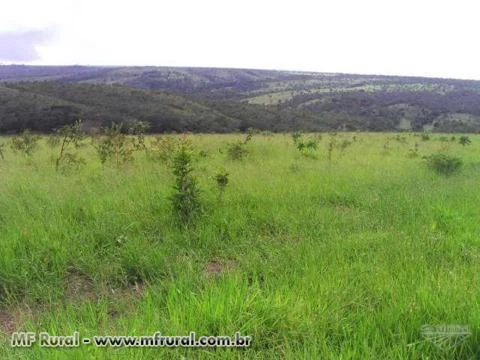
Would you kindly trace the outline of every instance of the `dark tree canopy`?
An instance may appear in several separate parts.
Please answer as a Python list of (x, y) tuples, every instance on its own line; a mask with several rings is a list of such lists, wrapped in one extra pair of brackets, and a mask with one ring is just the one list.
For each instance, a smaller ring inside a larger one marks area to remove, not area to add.
[(115, 123), (139, 120), (150, 122), (152, 132), (221, 132), (244, 131), (249, 128), (282, 132), (298, 130), (312, 131), (345, 130), (389, 131), (398, 130), (457, 132), (478, 132), (480, 128), (480, 81), (382, 76), (371, 76), (250, 70), (142, 67), (121, 68), (117, 67), (54, 67), (0, 66), (0, 133), (12, 133), (28, 129), (46, 133), (81, 118), (90, 130)]

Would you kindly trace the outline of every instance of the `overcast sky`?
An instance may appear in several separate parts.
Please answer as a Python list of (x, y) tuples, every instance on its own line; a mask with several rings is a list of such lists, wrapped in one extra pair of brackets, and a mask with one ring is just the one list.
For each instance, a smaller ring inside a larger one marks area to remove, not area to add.
[(372, 0), (298, 0), (292, 1), (234, 0), (138, 0), (132, 1), (90, 0), (2, 0), (0, 15), (0, 63), (46, 64), (196, 66), (298, 70), (330, 72), (432, 76), (480, 79), (480, 26), (478, 1)]

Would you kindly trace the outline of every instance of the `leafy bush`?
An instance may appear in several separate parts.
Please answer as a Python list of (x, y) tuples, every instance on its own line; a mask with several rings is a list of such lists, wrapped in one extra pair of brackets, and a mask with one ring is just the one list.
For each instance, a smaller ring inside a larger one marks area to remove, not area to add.
[(40, 138), (39, 136), (31, 134), (31, 133), (28, 129), (23, 131), (23, 133), (19, 136), (12, 138), (11, 143), (11, 147), (14, 151), (18, 151), (29, 157), (33, 155), (34, 151), (38, 148), (38, 142)]
[(463, 163), (461, 159), (447, 154), (441, 153), (433, 154), (424, 157), (428, 167), (440, 174), (446, 175), (450, 175), (454, 173), (459, 171)]
[(337, 140), (336, 134), (330, 134), (330, 137), (327, 148), (327, 155), (328, 161), (332, 160), (333, 153), (335, 149), (338, 149), (339, 153), (340, 156), (344, 154), (345, 150), (350, 146), (353, 145), (351, 141), (345, 139), (340, 141), (340, 139)]
[(248, 153), (248, 151), (245, 147), (246, 143), (244, 142), (239, 141), (234, 143), (230, 144), (227, 150), (228, 156), (233, 160), (240, 160), (244, 158)]
[(76, 166), (85, 163), (85, 160), (76, 154), (71, 152), (71, 148), (78, 148), (85, 135), (82, 129), (82, 124), (80, 119), (73, 124), (64, 126), (57, 131), (59, 140), (61, 144), (60, 151), (57, 157), (55, 165), (57, 172), (61, 165)]
[(134, 146), (126, 134), (122, 133), (123, 124), (117, 124), (113, 123), (110, 127), (103, 129), (101, 134), (97, 141), (96, 147), (98, 155), (102, 164), (104, 164), (107, 160), (112, 159), (114, 160), (117, 166), (132, 160), (132, 155), (134, 150)]
[(170, 198), (174, 212), (181, 224), (185, 225), (191, 222), (200, 208), (199, 191), (196, 178), (192, 175), (193, 167), (193, 152), (191, 148), (191, 144), (184, 138), (175, 153), (173, 157), (172, 167), (175, 178), (174, 192)]
[(150, 124), (148, 122), (140, 121), (134, 121), (131, 125), (129, 129), (129, 134), (134, 135), (133, 142), (133, 146), (136, 151), (146, 150), (145, 139), (145, 132), (150, 128)]
[(469, 137), (467, 136), (461, 136), (459, 139), (459, 144), (463, 145), (464, 146), (471, 144), (471, 141)]
[(400, 136), (402, 135), (397, 134), (393, 139), (401, 143), (406, 143), (407, 141), (406, 137), (404, 136)]
[(222, 196), (228, 184), (229, 180), (229, 173), (225, 172), (220, 172), (215, 175), (214, 178), (216, 181), (217, 187), (219, 190), (220, 197)]
[(301, 133), (297, 132), (296, 132), (292, 134), (292, 138), (296, 147), (302, 154), (302, 155), (310, 157), (315, 157), (312, 153), (318, 149), (318, 144), (319, 138), (311, 137), (304, 137)]
[(244, 144), (246, 144), (252, 140), (254, 134), (258, 133), (259, 132), (252, 128), (249, 128), (248, 127), (246, 136), (244, 140)]

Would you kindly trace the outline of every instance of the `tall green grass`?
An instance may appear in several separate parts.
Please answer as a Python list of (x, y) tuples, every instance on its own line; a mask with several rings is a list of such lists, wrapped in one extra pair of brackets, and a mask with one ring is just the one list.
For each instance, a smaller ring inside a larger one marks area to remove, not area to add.
[[(39, 150), (29, 159), (4, 148), (5, 159), (0, 161), (0, 324), (2, 359), (156, 359), (160, 358), (345, 359), (477, 359), (480, 352), (480, 291), (479, 287), (480, 261), (480, 186), (480, 138), (473, 135), (470, 147), (438, 141), (435, 134), (427, 142), (412, 134), (405, 135), (406, 141), (396, 141), (394, 134), (340, 133), (337, 141), (356, 139), (343, 153), (333, 150), (331, 162), (327, 159), (328, 135), (319, 142), (316, 158), (303, 156), (294, 146), (290, 135), (256, 136), (245, 146), (249, 153), (239, 161), (228, 157), (229, 145), (244, 138), (240, 135), (194, 135), (192, 140), (198, 155), (194, 164), (203, 210), (192, 225), (179, 227), (169, 201), (175, 181), (169, 166), (160, 160), (149, 160), (143, 152), (136, 152), (134, 161), (118, 167), (107, 162), (103, 167), (89, 143), (81, 151), (87, 165), (69, 172), (55, 172), (55, 154), (42, 139)], [(11, 331), (45, 331), (62, 336), (79, 330), (82, 336), (105, 335), (148, 335), (160, 330), (164, 335), (183, 335), (195, 330), (200, 335), (233, 335), (237, 330), (254, 338), (250, 349), (107, 349), (85, 346), (75, 349), (15, 349), (8, 346)], [(420, 327), (425, 324), (456, 324), (469, 326), (473, 334), (461, 346), (441, 349), (421, 337)], [(463, 167), (459, 173), (446, 177), (429, 169), (420, 156), (412, 158), (408, 152), (416, 142), (421, 156), (442, 151), (463, 159)], [(220, 171), (228, 173), (228, 184), (220, 198), (215, 177)]]

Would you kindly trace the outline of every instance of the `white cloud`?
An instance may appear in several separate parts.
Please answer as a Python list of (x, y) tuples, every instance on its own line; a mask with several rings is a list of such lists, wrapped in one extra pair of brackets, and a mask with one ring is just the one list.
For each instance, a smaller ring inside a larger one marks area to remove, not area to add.
[(36, 60), (40, 57), (38, 53), (37, 48), (39, 45), (47, 43), (54, 35), (53, 29), (47, 29), (46, 29), (0, 33), (0, 60), (13, 61), (28, 62)]

